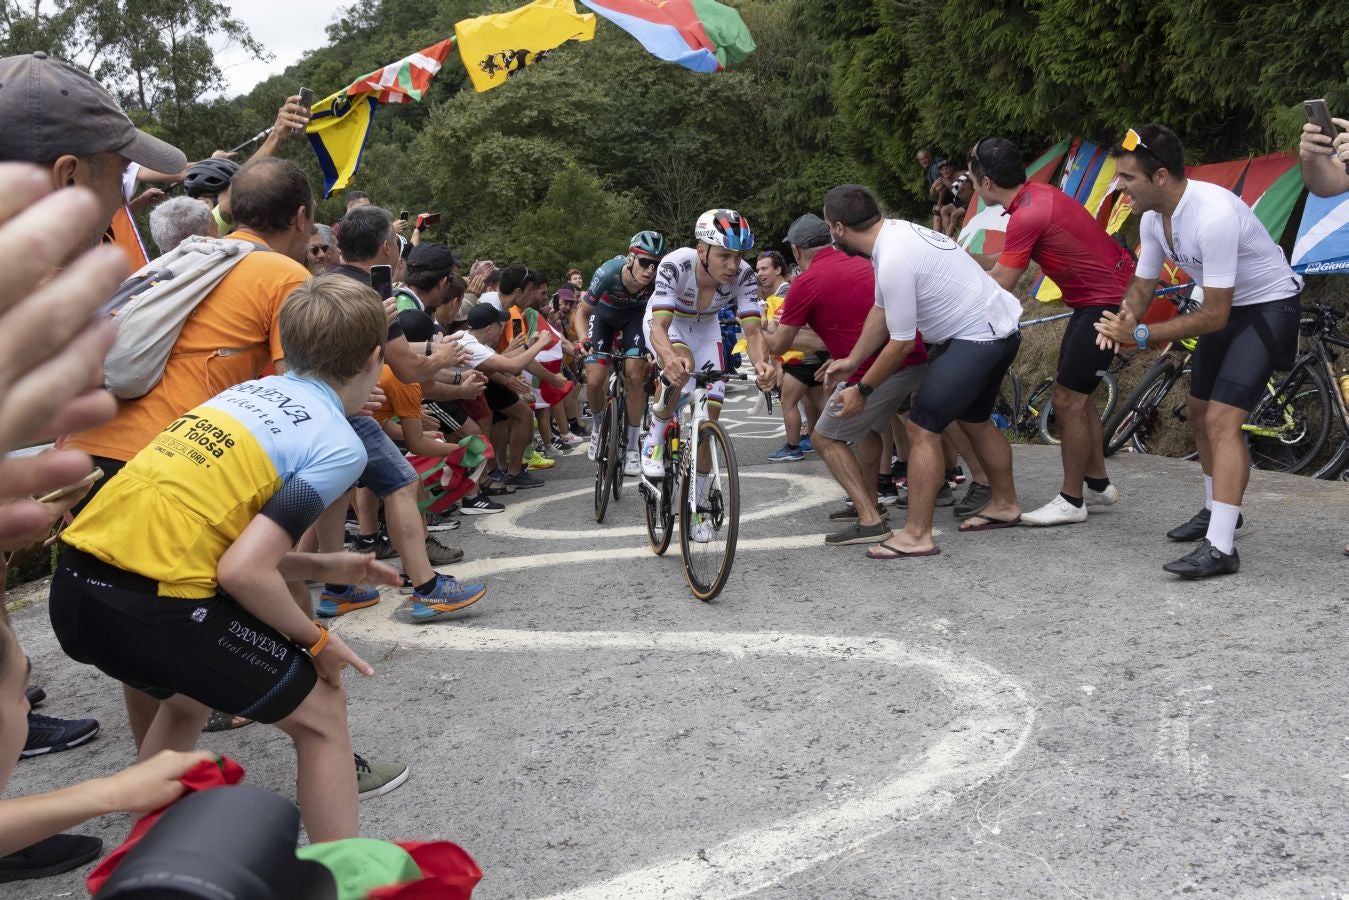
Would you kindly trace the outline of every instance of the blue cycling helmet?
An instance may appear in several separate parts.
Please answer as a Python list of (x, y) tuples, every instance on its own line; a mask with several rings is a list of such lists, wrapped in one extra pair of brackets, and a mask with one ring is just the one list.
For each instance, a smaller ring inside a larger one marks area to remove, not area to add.
[(754, 247), (754, 237), (746, 219), (734, 210), (722, 208), (707, 211), (698, 218), (695, 228), (695, 238), (700, 242), (734, 251), (748, 251)]
[(666, 253), (666, 242), (663, 236), (659, 232), (652, 230), (644, 230), (632, 236), (630, 240), (630, 252), (651, 257), (663, 257)]

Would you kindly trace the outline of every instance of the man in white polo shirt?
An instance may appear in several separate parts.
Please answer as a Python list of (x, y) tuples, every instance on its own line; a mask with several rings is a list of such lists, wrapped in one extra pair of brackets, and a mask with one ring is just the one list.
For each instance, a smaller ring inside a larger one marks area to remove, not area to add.
[(825, 389), (850, 374), (877, 349), (881, 351), (862, 379), (829, 401), (839, 407), (838, 416), (845, 419), (863, 411), (866, 397), (889, 377), (914, 349), (919, 330), (928, 348), (929, 363), (906, 422), (910, 449), (908, 470), (909, 514), (903, 530), (867, 553), (874, 560), (939, 554), (932, 535), (933, 510), (938, 491), (946, 483), (941, 432), (957, 421), (988, 472), (992, 497), (984, 510), (961, 523), (962, 533), (1019, 525), (1021, 511), (1014, 486), (1010, 445), (989, 419), (1001, 381), (1019, 349), (1020, 304), (950, 238), (906, 220), (884, 218), (876, 197), (862, 185), (846, 184), (832, 189), (824, 199), (824, 217), (836, 246), (846, 254), (870, 258), (875, 272), (876, 302), (849, 357), (828, 364)]
[[(1118, 316), (1105, 312), (1096, 327), (1104, 347), (1133, 339), (1141, 348), (1198, 335), (1187, 410), (1204, 474), (1206, 493), (1205, 509), (1166, 535), (1175, 541), (1200, 541), (1194, 551), (1162, 567), (1167, 572), (1193, 579), (1237, 572), (1240, 563), (1233, 540), (1245, 525), (1240, 506), (1249, 477), (1250, 461), (1241, 427), (1253, 406), (1260, 400), (1273, 369), (1289, 367), (1296, 354), (1302, 282), (1259, 220), (1242, 200), (1226, 188), (1185, 178), (1183, 145), (1172, 130), (1151, 123), (1132, 130), (1110, 151), (1116, 162), (1119, 185), (1142, 215), (1140, 230), (1142, 248), (1135, 275), (1126, 293)], [(1164, 259), (1184, 269), (1204, 289), (1204, 307), (1193, 313), (1151, 326), (1138, 324), (1156, 288)]]

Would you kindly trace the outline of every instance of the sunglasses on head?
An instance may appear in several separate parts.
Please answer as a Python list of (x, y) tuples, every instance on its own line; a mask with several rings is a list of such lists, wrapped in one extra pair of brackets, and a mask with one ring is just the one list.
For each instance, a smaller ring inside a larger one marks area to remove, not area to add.
[(1165, 161), (1143, 141), (1141, 137), (1135, 129), (1130, 128), (1120, 143), (1121, 148), (1127, 152), (1136, 152), (1140, 149), (1165, 166)]
[(633, 260), (637, 265), (644, 269), (651, 269), (657, 266), (659, 259), (643, 257), (638, 256)]

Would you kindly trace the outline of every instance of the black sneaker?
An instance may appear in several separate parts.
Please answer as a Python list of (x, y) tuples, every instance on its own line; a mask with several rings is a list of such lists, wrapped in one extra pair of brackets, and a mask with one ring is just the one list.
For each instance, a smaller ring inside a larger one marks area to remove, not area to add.
[(444, 513), (432, 513), (428, 514), (426, 522), (426, 528), (428, 532), (436, 532), (454, 530), (459, 529), (462, 524), (451, 512)]
[(893, 482), (888, 479), (882, 483), (878, 483), (877, 490), (877, 500), (878, 506), (886, 506), (897, 503), (899, 496), (898, 491)]
[(60, 874), (79, 867), (95, 859), (100, 855), (103, 845), (101, 839), (91, 836), (68, 834), (57, 834), (7, 856), (0, 857), (0, 883), (39, 878)]
[[(953, 506), (956, 502), (954, 494), (949, 484), (944, 482), (935, 499), (935, 507), (942, 507)], [(908, 498), (909, 494), (906, 490), (905, 494), (896, 501), (895, 505), (900, 508), (908, 508)]]
[(46, 698), (45, 690), (38, 686), (29, 686), (26, 690), (26, 696), (31, 708), (35, 708), (41, 704)]
[(1222, 553), (1206, 539), (1202, 539), (1194, 550), (1177, 560), (1163, 566), (1164, 571), (1189, 579), (1199, 579), (1217, 575), (1237, 573), (1239, 567), (1239, 557), (1235, 549), (1231, 554)]
[[(1184, 524), (1172, 529), (1166, 533), (1166, 537), (1176, 542), (1191, 542), (1206, 538), (1211, 516), (1211, 510), (1204, 508)], [(1239, 514), (1234, 537), (1240, 537), (1248, 531), (1243, 515)]]
[(28, 737), (20, 756), (26, 758), (67, 750), (91, 740), (99, 733), (100, 727), (96, 719), (63, 720), (29, 712), (28, 717)]
[(502, 504), (491, 500), (481, 492), (478, 496), (462, 499), (460, 512), (464, 515), (483, 515), (503, 512), (506, 507)]
[[(848, 505), (840, 509), (831, 512), (828, 517), (830, 521), (836, 522), (841, 521), (855, 520), (860, 517), (853, 505)], [(879, 514), (883, 521), (889, 518), (889, 510), (884, 508), (879, 508)]]
[(367, 540), (357, 538), (352, 545), (352, 551), (359, 553), (374, 553), (377, 559), (382, 560), (392, 558), (398, 555), (391, 542), (385, 535), (381, 534), (375, 538)]

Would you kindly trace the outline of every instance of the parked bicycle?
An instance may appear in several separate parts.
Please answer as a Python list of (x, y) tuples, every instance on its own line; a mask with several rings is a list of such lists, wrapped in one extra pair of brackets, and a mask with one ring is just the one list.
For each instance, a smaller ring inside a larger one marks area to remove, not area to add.
[(677, 511), (679, 517), (680, 549), (686, 578), (695, 597), (709, 602), (723, 590), (732, 567), (738, 535), (740, 496), (736, 458), (728, 433), (720, 423), (707, 417), (707, 390), (709, 385), (725, 379), (745, 380), (746, 376), (724, 371), (700, 371), (689, 375), (695, 387), (681, 401), (688, 411), (682, 416), (674, 416), (665, 434), (665, 474), (654, 484), (644, 478), (638, 487), (645, 500), (645, 517), (650, 546), (657, 555), (664, 555), (671, 541)]

